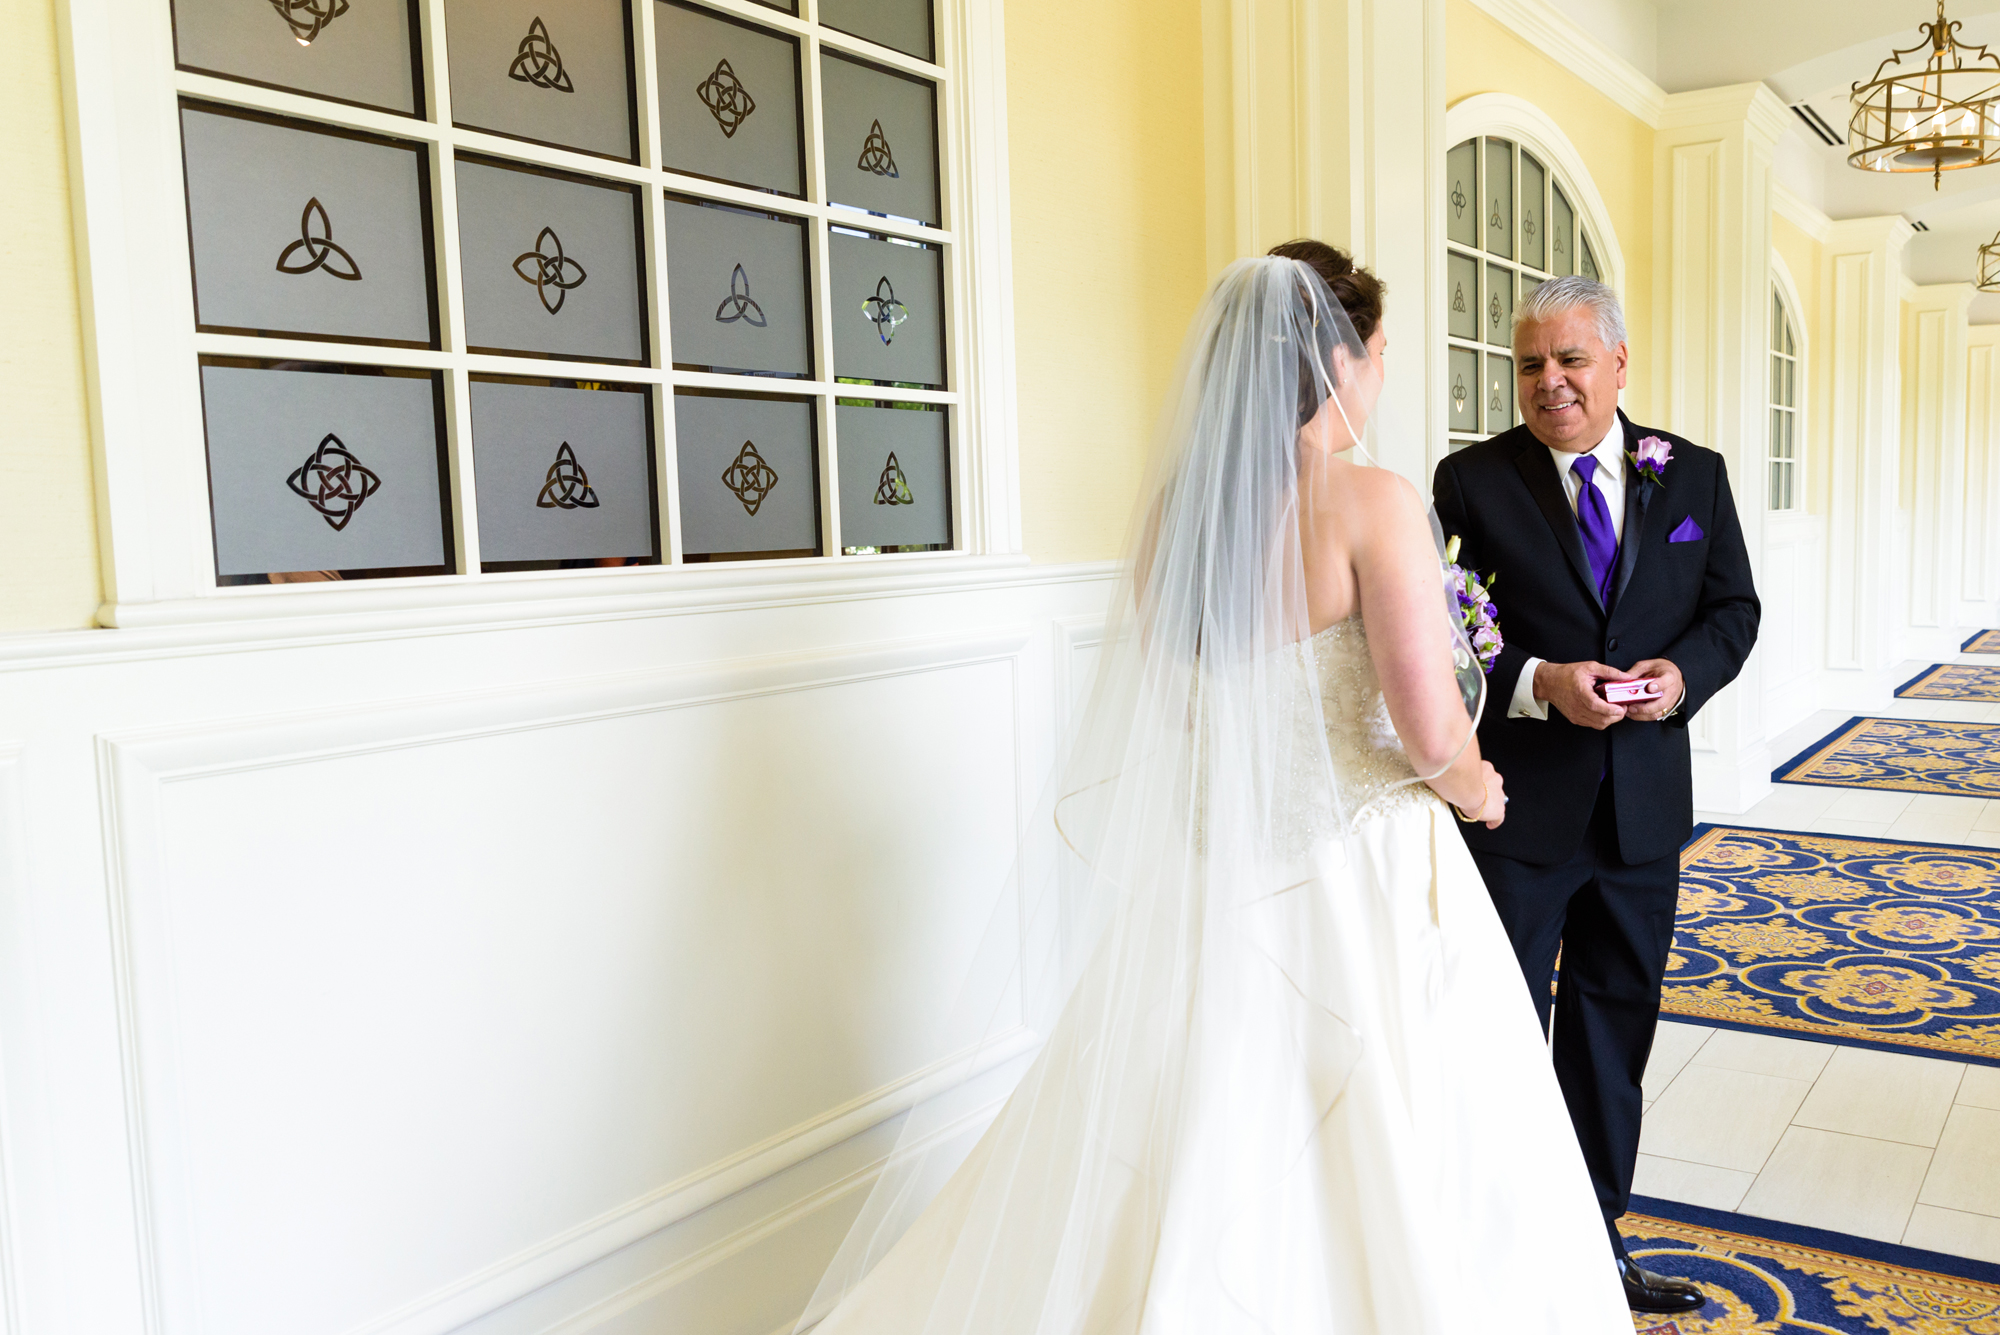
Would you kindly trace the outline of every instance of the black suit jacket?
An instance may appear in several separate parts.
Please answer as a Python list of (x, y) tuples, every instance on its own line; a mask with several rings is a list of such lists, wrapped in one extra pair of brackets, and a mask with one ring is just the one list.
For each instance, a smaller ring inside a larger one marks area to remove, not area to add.
[[(1613, 779), (1620, 852), (1628, 864), (1649, 861), (1674, 851), (1692, 832), (1692, 801), (1688, 720), (1739, 672), (1755, 642), (1761, 609), (1721, 455), (1664, 431), (1636, 427), (1620, 413), (1629, 455), (1642, 435), (1658, 435), (1672, 444), (1672, 458), (1658, 483), (1634, 476), (1629, 463), (1620, 559), (1610, 608), (1601, 605), (1563, 483), (1547, 448), (1522, 426), (1447, 456), (1434, 474), (1434, 501), (1443, 529), (1461, 539), (1460, 564), (1498, 577), (1492, 592), (1505, 645), (1488, 679), (1489, 696), (1479, 731), (1483, 755), (1503, 774), (1511, 804), (1501, 828), (1462, 827), (1469, 847), (1544, 866), (1572, 857), (1582, 842), (1602, 775)], [(1530, 655), (1558, 663), (1593, 660), (1622, 669), (1650, 658), (1667, 658), (1681, 670), (1687, 690), (1676, 715), (1660, 722), (1622, 721), (1601, 732), (1574, 725), (1551, 707), (1547, 721), (1505, 717), (1520, 673)], [(1669, 543), (1669, 535), (1691, 517), (1704, 537)]]

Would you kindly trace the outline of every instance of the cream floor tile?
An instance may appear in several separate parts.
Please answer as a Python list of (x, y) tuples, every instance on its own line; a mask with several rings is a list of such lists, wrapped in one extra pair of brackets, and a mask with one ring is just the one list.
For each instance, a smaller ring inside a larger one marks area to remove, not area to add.
[(2000, 830), (1982, 830), (1975, 827), (1956, 841), (1970, 846), (1987, 848), (2000, 847)]
[(1637, 1158), (1633, 1189), (1636, 1193), (1720, 1210), (1735, 1211), (1755, 1178), (1755, 1174), (1685, 1162), (1642, 1153)]
[(1789, 1128), (1739, 1206), (1745, 1214), (1892, 1242), (1902, 1239), (1932, 1157), (1929, 1149), (1802, 1127)]
[(1913, 797), (1907, 810), (1890, 825), (1890, 837), (1955, 840), (1964, 837), (1983, 813), (1985, 799), (1936, 794), (1921, 794)]
[(1993, 1263), (2000, 1263), (2000, 1219), (1919, 1204), (1914, 1209), (1902, 1241), (1904, 1245)]
[(1717, 1031), (1708, 1027), (1663, 1020), (1658, 1026), (1643, 1083), (1644, 1096), (1648, 1100), (1657, 1100), (1691, 1059)]
[(1793, 1121), (1795, 1125), (1932, 1148), (1936, 1147), (1966, 1069), (1960, 1063), (1853, 1047), (1838, 1047)]
[(2000, 1110), (1960, 1105), (1952, 1109), (1919, 1199), (1925, 1204), (1972, 1213), (2000, 1217)]
[(1981, 832), (2000, 832), (2000, 801), (1988, 800), (1978, 819), (1974, 821), (1973, 830)]
[(1839, 795), (1826, 811), (1826, 819), (1837, 821), (1859, 821), (1886, 825), (1899, 819), (1911, 805), (1913, 795), (1879, 790), (1853, 789), (1840, 791)]
[(1696, 1064), (1791, 1079), (1812, 1081), (1818, 1078), (1837, 1049), (1832, 1045), (1787, 1038), (1777, 1035), (1718, 1030), (1691, 1060)]
[(1690, 1064), (1660, 1096), (1643, 1124), (1640, 1151), (1657, 1156), (1745, 1172), (1758, 1172), (1783, 1135), (1811, 1088), (1811, 1082)]
[(1991, 1109), (2000, 1109), (2000, 1068), (1967, 1065), (1956, 1099), (1958, 1104)]
[(1885, 838), (1890, 825), (1884, 822), (1869, 822), (1823, 817), (1816, 824), (1817, 832), (1863, 838)]
[(1775, 784), (1771, 793), (1756, 804), (1738, 820), (1742, 823), (1754, 825), (1813, 820), (1825, 815), (1840, 795), (1840, 789), (1790, 784)]

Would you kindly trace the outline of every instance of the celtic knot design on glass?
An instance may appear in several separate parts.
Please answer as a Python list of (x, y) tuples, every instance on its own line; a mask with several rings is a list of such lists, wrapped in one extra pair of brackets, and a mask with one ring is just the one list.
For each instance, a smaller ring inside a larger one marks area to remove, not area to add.
[(364, 502), (382, 488), (381, 478), (361, 463), (335, 434), (328, 433), (304, 463), (287, 478), (289, 488), (309, 503), (335, 531), (342, 530)]
[(740, 501), (748, 515), (755, 516), (764, 500), (779, 480), (778, 475), (761, 456), (753, 442), (746, 440), (738, 455), (721, 475), (722, 482)]
[(1449, 197), (1454, 209), (1455, 216), (1462, 218), (1468, 199), (1464, 192), (1462, 182), (1455, 180), (1452, 193)]
[(697, 94), (727, 138), (732, 138), (740, 126), (756, 109), (756, 103), (733, 70), (727, 59), (721, 59), (708, 77), (697, 86)]
[(893, 287), (887, 275), (879, 279), (875, 295), (862, 303), (864, 316), (877, 327), (879, 337), (884, 345), (890, 344), (897, 330), (910, 316), (906, 306), (896, 299)]
[(1465, 313), (1467, 309), (1463, 283), (1461, 282), (1454, 286), (1454, 297), (1452, 309), (1455, 313)]
[[(276, 262), (276, 270), (287, 274), (302, 275), (321, 270), (338, 279), (357, 282), (363, 276), (351, 254), (332, 240), (330, 220), (320, 201), (312, 196), (302, 211), (300, 222), (301, 236), (283, 249)], [(294, 259), (303, 250), (305, 258)]]
[(1489, 227), (1497, 232), (1505, 227), (1505, 219), (1502, 212), (1499, 199), (1496, 197), (1492, 214), (1490, 216), (1488, 222)]
[(742, 264), (738, 262), (732, 271), (729, 294), (716, 308), (715, 321), (726, 324), (741, 321), (757, 328), (766, 328), (767, 320), (761, 307), (751, 296), (747, 274)]
[(879, 478), (873, 501), (874, 505), (909, 505), (916, 503), (895, 454), (891, 452)]
[(588, 277), (581, 265), (565, 254), (559, 236), (549, 227), (544, 227), (538, 235), (535, 249), (517, 256), (512, 266), (518, 277), (536, 287), (542, 304), (550, 314), (560, 313), (568, 290), (580, 287)]
[(1452, 392), (1455, 410), (1462, 413), (1465, 409), (1469, 394), (1462, 374), (1455, 377)]
[(539, 88), (567, 93), (574, 91), (560, 54), (550, 38), (542, 17), (537, 16), (532, 19), (527, 35), (520, 42), (508, 73), (510, 79), (527, 83)]
[(1497, 291), (1493, 293), (1489, 306), (1489, 318), (1496, 331), (1500, 325), (1503, 314), (1503, 308)]
[(349, 8), (348, 0), (270, 0), (273, 7), (291, 30), (300, 45), (309, 45), (330, 22), (346, 13)]
[(857, 169), (880, 176), (899, 178), (899, 172), (893, 157), (893, 153), (882, 129), (881, 122), (877, 118), (872, 123), (857, 163)]
[(1537, 232), (1536, 222), (1532, 211), (1525, 211), (1522, 225), (1524, 237), (1531, 243)]
[(549, 468), (536, 502), (537, 508), (556, 508), (567, 510), (598, 507), (600, 503), (589, 482), (587, 474), (578, 461), (570, 444), (565, 440), (559, 447), (554, 461)]

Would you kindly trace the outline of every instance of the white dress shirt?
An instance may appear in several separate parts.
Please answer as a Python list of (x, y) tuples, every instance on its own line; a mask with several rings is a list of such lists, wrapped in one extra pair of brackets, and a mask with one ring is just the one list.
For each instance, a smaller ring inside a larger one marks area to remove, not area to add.
[[(1616, 537), (1621, 541), (1625, 516), (1626, 468), (1623, 421), (1615, 418), (1610, 431), (1589, 453), (1599, 464), (1591, 482), (1605, 498)], [(1535, 670), (1545, 660), (1531, 656), (1521, 670), (1506, 717), (1547, 719), (1549, 704), (1535, 698), (1533, 688)], [(1547, 447), (1561, 480), (1573, 514), (1577, 511), (1582, 479), (1572, 468), (1581, 455)]]

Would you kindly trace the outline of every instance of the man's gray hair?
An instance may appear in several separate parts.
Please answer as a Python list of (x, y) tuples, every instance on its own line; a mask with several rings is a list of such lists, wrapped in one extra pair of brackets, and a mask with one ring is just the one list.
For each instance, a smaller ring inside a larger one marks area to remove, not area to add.
[(1613, 349), (1626, 340), (1626, 330), (1621, 306), (1615, 293), (1607, 285), (1579, 275), (1553, 278), (1542, 283), (1523, 298), (1513, 311), (1512, 330), (1517, 342), (1519, 330), (1525, 323), (1545, 321), (1574, 309), (1587, 309), (1592, 313), (1600, 340), (1606, 349)]

